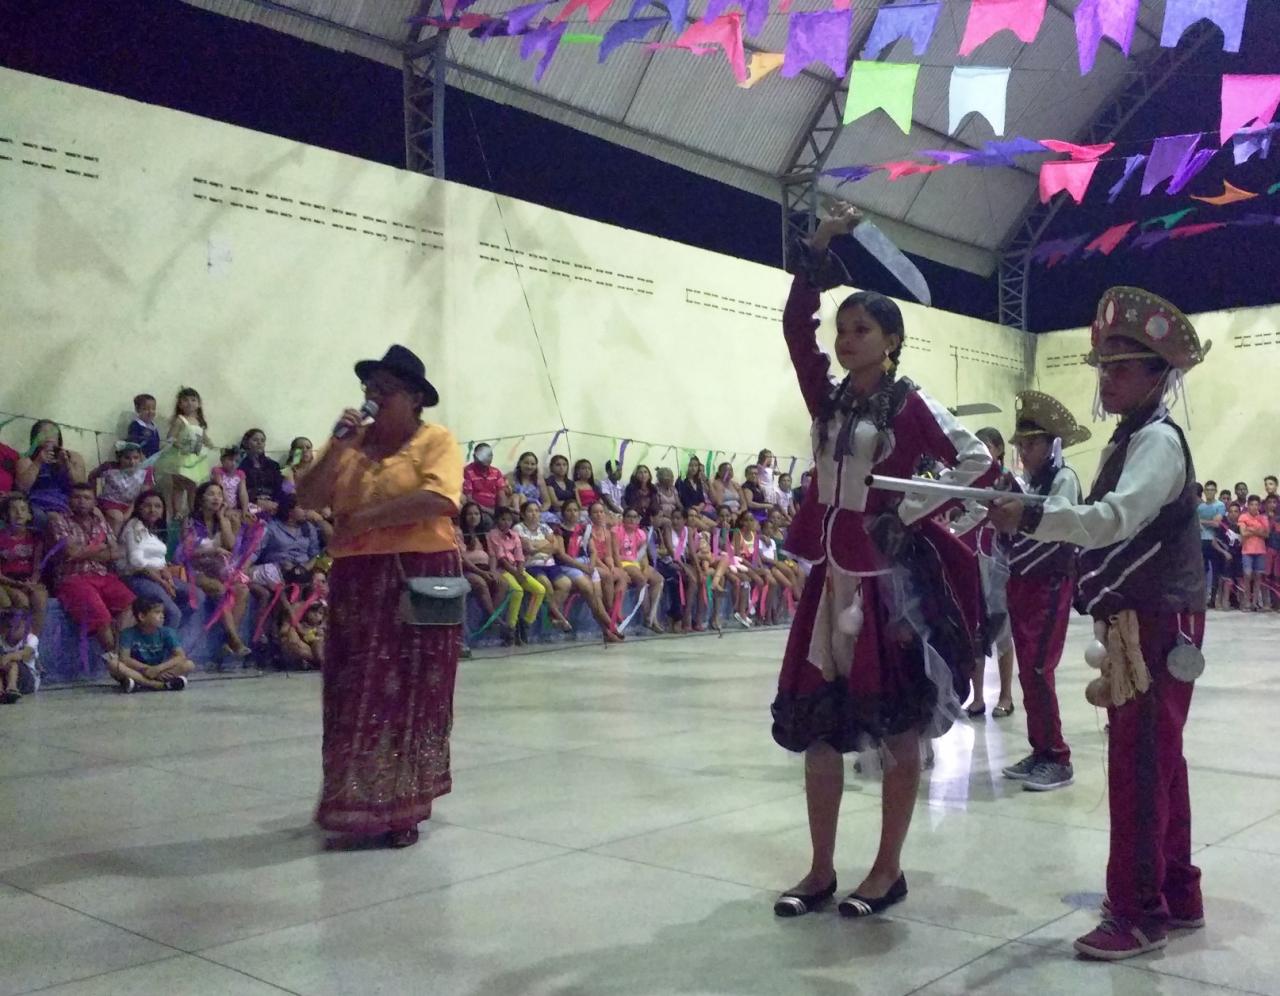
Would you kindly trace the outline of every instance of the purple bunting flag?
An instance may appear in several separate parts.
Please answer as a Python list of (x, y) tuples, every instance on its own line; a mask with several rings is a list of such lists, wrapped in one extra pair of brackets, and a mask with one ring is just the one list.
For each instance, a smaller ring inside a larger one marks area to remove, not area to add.
[(844, 77), (847, 71), (849, 36), (853, 21), (853, 10), (809, 13), (795, 13), (790, 16), (784, 63), (781, 70), (781, 76), (790, 77), (797, 75), (811, 63), (818, 62), (826, 64), (837, 77)]
[(911, 39), (915, 56), (924, 56), (934, 32), (942, 4), (938, 2), (925, 3), (910, 3), (879, 9), (875, 23), (860, 56), (861, 60), (875, 60), (884, 49), (905, 37)]
[(1141, 188), (1141, 196), (1147, 196), (1162, 182), (1175, 176), (1181, 168), (1191, 160), (1202, 137), (1202, 132), (1182, 135), (1168, 136), (1157, 138), (1153, 145), (1144, 173)]
[(642, 41), (655, 29), (669, 23), (665, 17), (651, 17), (617, 22), (607, 30), (600, 44), (598, 60), (600, 64), (605, 63), (614, 50), (626, 43)]
[(1131, 248), (1147, 250), (1171, 238), (1171, 231), (1163, 229), (1154, 229), (1142, 233), (1135, 238), (1131, 244)]
[(1236, 165), (1241, 165), (1260, 153), (1263, 159), (1268, 159), (1275, 133), (1280, 130), (1280, 124), (1274, 123), (1260, 127), (1245, 129), (1236, 133), (1233, 138), (1234, 148), (1234, 161)]
[(1099, 45), (1103, 37), (1111, 38), (1128, 57), (1135, 30), (1140, 0), (1082, 0), (1075, 12), (1075, 26), (1081, 75), (1087, 75), (1094, 66)]
[(550, 0), (541, 0), (541, 2), (532, 3), (514, 9), (506, 17), (508, 34), (513, 35), (523, 34), (528, 31), (533, 21), (549, 4)]
[(555, 23), (545, 20), (536, 28), (532, 29), (521, 38), (520, 58), (526, 61), (541, 52), (541, 57), (534, 71), (533, 78), (535, 82), (540, 82), (555, 55), (561, 40), (568, 27), (568, 22)]
[(972, 151), (948, 150), (921, 150), (920, 154), (934, 159), (947, 165), (953, 165), (966, 162), (981, 154)]
[(1140, 166), (1149, 158), (1144, 154), (1137, 154), (1126, 159), (1123, 175), (1109, 190), (1108, 203), (1114, 204), (1124, 188)]
[(1205, 167), (1216, 154), (1218, 150), (1211, 148), (1197, 151), (1181, 164), (1175, 172), (1167, 188), (1167, 193), (1172, 196), (1181, 192)]
[(836, 187), (842, 186), (847, 183), (857, 182), (880, 170), (880, 166), (860, 165), (825, 170), (822, 175), (837, 177), (840, 181)]
[(1160, 43), (1162, 47), (1171, 48), (1176, 47), (1186, 30), (1198, 21), (1207, 19), (1214, 23), (1223, 32), (1225, 52), (1237, 53), (1240, 49), (1248, 0), (1166, 0), (1165, 17)]
[(736, 6), (745, 13), (745, 33), (749, 36), (757, 35), (764, 27), (769, 11), (769, 0), (709, 0), (703, 17), (703, 21), (712, 21), (726, 10), (729, 6)]
[(627, 20), (635, 20), (639, 12), (652, 4), (658, 10), (665, 8), (673, 30), (677, 34), (683, 33), (688, 23), (688, 10), (689, 0), (665, 0), (660, 4), (652, 0), (634, 0)]

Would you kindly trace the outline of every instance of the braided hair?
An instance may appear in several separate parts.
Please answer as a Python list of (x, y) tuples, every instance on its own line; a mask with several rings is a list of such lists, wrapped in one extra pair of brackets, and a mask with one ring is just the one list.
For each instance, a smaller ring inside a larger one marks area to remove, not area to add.
[(897, 336), (898, 343), (888, 354), (890, 366), (877, 387), (868, 398), (855, 401), (847, 396), (851, 375), (846, 376), (827, 396), (818, 414), (818, 435), (820, 448), (826, 446), (831, 421), (839, 410), (869, 414), (872, 422), (882, 433), (887, 431), (903, 397), (914, 385), (905, 379), (899, 383), (897, 379), (897, 370), (905, 338), (904, 321), (899, 307), (891, 298), (873, 291), (859, 291), (849, 295), (838, 307), (836, 319), (855, 307), (862, 307), (880, 327), (886, 336)]

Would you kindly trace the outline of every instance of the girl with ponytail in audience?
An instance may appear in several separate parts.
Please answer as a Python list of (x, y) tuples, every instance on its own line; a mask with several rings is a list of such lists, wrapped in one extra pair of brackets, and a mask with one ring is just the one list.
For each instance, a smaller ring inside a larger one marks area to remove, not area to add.
[(573, 474), (573, 481), (575, 496), (579, 509), (588, 509), (601, 498), (601, 492), (595, 481), (593, 467), (590, 461), (586, 459), (580, 459), (574, 463)]
[(166, 433), (166, 446), (159, 455), (155, 465), (157, 475), (168, 475), (170, 491), (169, 510), (176, 517), (196, 514), (195, 494), (198, 486), (209, 478), (212, 469), (214, 444), (208, 433), (208, 426), (199, 392), (189, 387), (182, 387), (175, 398), (175, 408)]

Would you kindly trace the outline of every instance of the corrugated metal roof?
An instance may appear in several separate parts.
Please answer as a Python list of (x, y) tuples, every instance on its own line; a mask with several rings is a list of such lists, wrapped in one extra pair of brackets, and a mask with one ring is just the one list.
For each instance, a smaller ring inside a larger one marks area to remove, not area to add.
[[(724, 57), (624, 45), (601, 67), (596, 46), (563, 44), (541, 83), (532, 82), (534, 62), (520, 60), (517, 40), (478, 41), (456, 30), (448, 38), (449, 83), (476, 94), (528, 110), (709, 177), (771, 198), (779, 195), (776, 177), (785, 170), (835, 80), (820, 66), (789, 80), (776, 75), (747, 91), (737, 87)], [(1052, 0), (1035, 44), (1025, 45), (1009, 32), (1001, 32), (963, 60), (957, 53), (970, 5), (962, 0), (946, 0), (928, 51), (918, 61), (905, 39), (880, 56), (884, 60), (921, 62), (911, 133), (903, 134), (884, 114), (874, 113), (844, 127), (831, 153), (829, 167), (907, 158), (923, 149), (977, 147), (995, 137), (1076, 138), (1135, 69), (1109, 42), (1102, 43), (1093, 73), (1083, 79), (1078, 73), (1073, 14), (1081, 0)], [(1036, 195), (1035, 158), (1022, 170), (951, 169), (892, 182), (880, 173), (839, 192), (884, 222), (905, 248), (970, 270), (987, 271)], [(283, 31), (305, 40), (399, 66), (402, 47), (419, 30), (409, 23), (421, 0), (185, 0), (195, 6)], [(952, 137), (948, 133), (950, 75), (956, 65), (1011, 66), (1005, 134), (996, 137), (985, 118), (970, 116)], [(1143, 0), (1132, 55), (1151, 51), (1162, 24), (1164, 0)], [(785, 48), (788, 17), (774, 12), (748, 47), (775, 52)], [(616, 0), (599, 22), (587, 24), (585, 9), (573, 15), (573, 31), (600, 34), (630, 12), (632, 0)], [(881, 0), (854, 0), (854, 38), (859, 47), (875, 20)], [(478, 0), (470, 11), (502, 15), (528, 0)], [(794, 0), (792, 12), (830, 9), (830, 0)], [(690, 0), (691, 18), (705, 12), (708, 0)], [(654, 41), (673, 41), (669, 26)], [(824, 191), (835, 192), (836, 181), (823, 180)]]

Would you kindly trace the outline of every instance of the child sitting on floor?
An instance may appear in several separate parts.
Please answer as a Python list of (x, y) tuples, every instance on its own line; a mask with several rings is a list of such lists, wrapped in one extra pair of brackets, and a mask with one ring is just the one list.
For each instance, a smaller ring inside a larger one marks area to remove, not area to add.
[(309, 605), (296, 623), (294, 614), (286, 608), (281, 614), (278, 635), (279, 647), (286, 664), (295, 666), (304, 671), (320, 667), (323, 662), (327, 614), (327, 607), (324, 601), (318, 600)]
[(33, 694), (39, 688), (38, 653), (39, 639), (30, 631), (27, 611), (16, 609), (0, 610), (0, 678), (3, 688), (0, 700), (7, 704), (17, 703), (25, 695)]
[(195, 666), (184, 653), (177, 633), (164, 625), (164, 606), (159, 599), (140, 595), (133, 603), (135, 625), (124, 630), (120, 636), (119, 653), (109, 658), (108, 667), (112, 677), (116, 679), (124, 693), (132, 693), (139, 687), (156, 690), (178, 691), (187, 688), (187, 676)]

